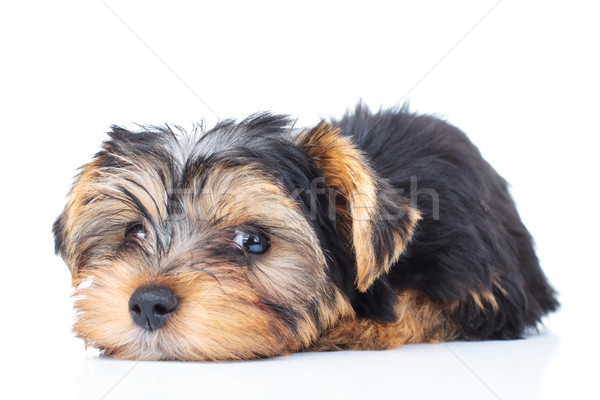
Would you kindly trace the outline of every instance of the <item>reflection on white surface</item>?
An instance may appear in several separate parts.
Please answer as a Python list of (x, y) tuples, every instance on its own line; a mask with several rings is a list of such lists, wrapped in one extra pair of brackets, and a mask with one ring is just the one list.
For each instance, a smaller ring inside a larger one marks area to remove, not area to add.
[(590, 356), (599, 355), (597, 346), (582, 342), (564, 332), (559, 334), (548, 328), (537, 334), (522, 340), (508, 341), (466, 342), (408, 345), (394, 350), (369, 352), (302, 353), (273, 359), (239, 362), (146, 362), (116, 360), (100, 355), (94, 350), (84, 351), (82, 343), (76, 339), (65, 341), (62, 349), (55, 348), (27, 367), (31, 376), (37, 376), (35, 385), (27, 379), (21, 383), (20, 393), (27, 397), (44, 395), (50, 392), (59, 393), (62, 398), (108, 399), (155, 398), (300, 398), (380, 398), (391, 394), (402, 398), (462, 399), (545, 399), (566, 396), (573, 398), (594, 398), (593, 369), (584, 372), (576, 362), (582, 351)]
[[(62, 356), (71, 358), (70, 368), (60, 371), (53, 369), (51, 361), (41, 368), (47, 378), (52, 378), (55, 388), (67, 397), (117, 399), (148, 398), (374, 398), (397, 394), (399, 398), (470, 399), (545, 399), (567, 394), (573, 398), (588, 398), (593, 388), (572, 362), (579, 346), (573, 341), (563, 339), (551, 332), (544, 331), (525, 340), (481, 342), (458, 342), (435, 344), (408, 345), (395, 350), (371, 352), (302, 353), (273, 359), (239, 362), (143, 362), (114, 360), (104, 356), (84, 355), (81, 350)], [(44, 393), (46, 388), (32, 386), (33, 392)]]

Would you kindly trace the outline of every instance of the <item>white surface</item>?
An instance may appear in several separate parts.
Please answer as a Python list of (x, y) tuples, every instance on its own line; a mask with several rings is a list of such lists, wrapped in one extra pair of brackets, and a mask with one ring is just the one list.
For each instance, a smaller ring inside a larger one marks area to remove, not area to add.
[[(600, 67), (598, 11), (594, 2), (499, 1), (409, 2), (392, 7), (381, 2), (325, 4), (304, 2), (295, 5), (222, 2), (216, 9), (181, 2), (41, 2), (5, 2), (0, 5), (0, 112), (2, 124), (2, 180), (0, 245), (2, 252), (2, 351), (1, 398), (194, 398), (207, 397), (314, 398), (394, 398), (529, 399), (598, 398), (598, 270), (598, 171)], [(198, 98), (220, 117), (240, 117), (265, 108), (298, 116), (298, 126), (314, 124), (322, 116), (339, 115), (361, 97), (373, 107), (391, 105), (409, 98), (413, 109), (444, 116), (469, 134), (488, 160), (511, 182), (519, 210), (537, 241), (542, 266), (561, 294), (562, 310), (550, 318), (542, 334), (521, 341), (414, 345), (387, 352), (301, 354), (271, 360), (237, 363), (136, 363), (97, 358), (69, 333), (72, 318), (68, 270), (52, 253), (51, 224), (64, 204), (64, 196), (77, 167), (90, 159), (111, 123), (188, 123), (205, 118), (209, 126), (217, 120)]]

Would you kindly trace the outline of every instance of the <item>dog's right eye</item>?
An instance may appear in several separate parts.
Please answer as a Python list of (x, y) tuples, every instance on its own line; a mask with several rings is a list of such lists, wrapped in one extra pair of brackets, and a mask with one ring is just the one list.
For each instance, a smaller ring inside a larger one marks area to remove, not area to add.
[(126, 238), (134, 238), (145, 239), (146, 237), (146, 233), (144, 227), (141, 223), (134, 223), (128, 227), (125, 234)]
[(236, 244), (247, 253), (257, 254), (261, 254), (267, 251), (270, 246), (270, 241), (267, 235), (261, 231), (257, 230), (253, 232), (243, 232), (237, 231), (233, 239)]

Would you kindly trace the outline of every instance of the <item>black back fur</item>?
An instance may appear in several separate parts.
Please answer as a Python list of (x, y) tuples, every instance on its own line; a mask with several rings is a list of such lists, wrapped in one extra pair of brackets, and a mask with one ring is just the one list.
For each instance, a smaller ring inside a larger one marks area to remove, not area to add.
[[(554, 292), (541, 269), (534, 251), (532, 238), (519, 217), (505, 181), (482, 157), (479, 151), (460, 130), (436, 118), (409, 113), (405, 108), (383, 111), (373, 114), (360, 104), (355, 111), (333, 122), (365, 152), (377, 174), (388, 181), (404, 196), (410, 198), (423, 215), (407, 251), (385, 279), (396, 289), (417, 289), (439, 302), (459, 304), (449, 317), (464, 328), (463, 339), (508, 339), (521, 337), (527, 327), (535, 327), (543, 315), (558, 308)], [(487, 306), (483, 311), (468, 295), (472, 292), (485, 292), (493, 294), (499, 306), (497, 310)]]

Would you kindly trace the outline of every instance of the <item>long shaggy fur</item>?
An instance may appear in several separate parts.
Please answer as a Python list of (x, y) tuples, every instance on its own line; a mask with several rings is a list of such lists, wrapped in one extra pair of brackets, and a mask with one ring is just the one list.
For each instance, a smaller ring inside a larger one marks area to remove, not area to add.
[[(512, 339), (537, 326), (543, 315), (558, 308), (554, 293), (539, 266), (528, 231), (521, 222), (505, 183), (459, 129), (432, 117), (415, 115), (402, 108), (373, 114), (361, 105), (340, 120), (293, 132), (288, 117), (262, 113), (240, 122), (225, 120), (212, 129), (189, 134), (175, 127), (147, 127), (137, 133), (114, 126), (100, 152), (79, 172), (65, 208), (53, 226), (56, 250), (72, 271), (78, 317), (74, 330), (85, 342), (119, 358), (140, 359), (218, 360), (269, 357), (303, 350), (382, 349), (409, 343), (464, 339)], [(134, 323), (127, 304), (136, 288), (156, 285), (168, 288), (179, 298), (179, 307), (160, 329), (149, 331)], [(270, 238), (270, 248), (263, 254), (249, 254), (233, 241), (238, 232), (262, 232)], [(143, 226), (145, 234), (135, 238), (125, 233), (133, 226)]]

